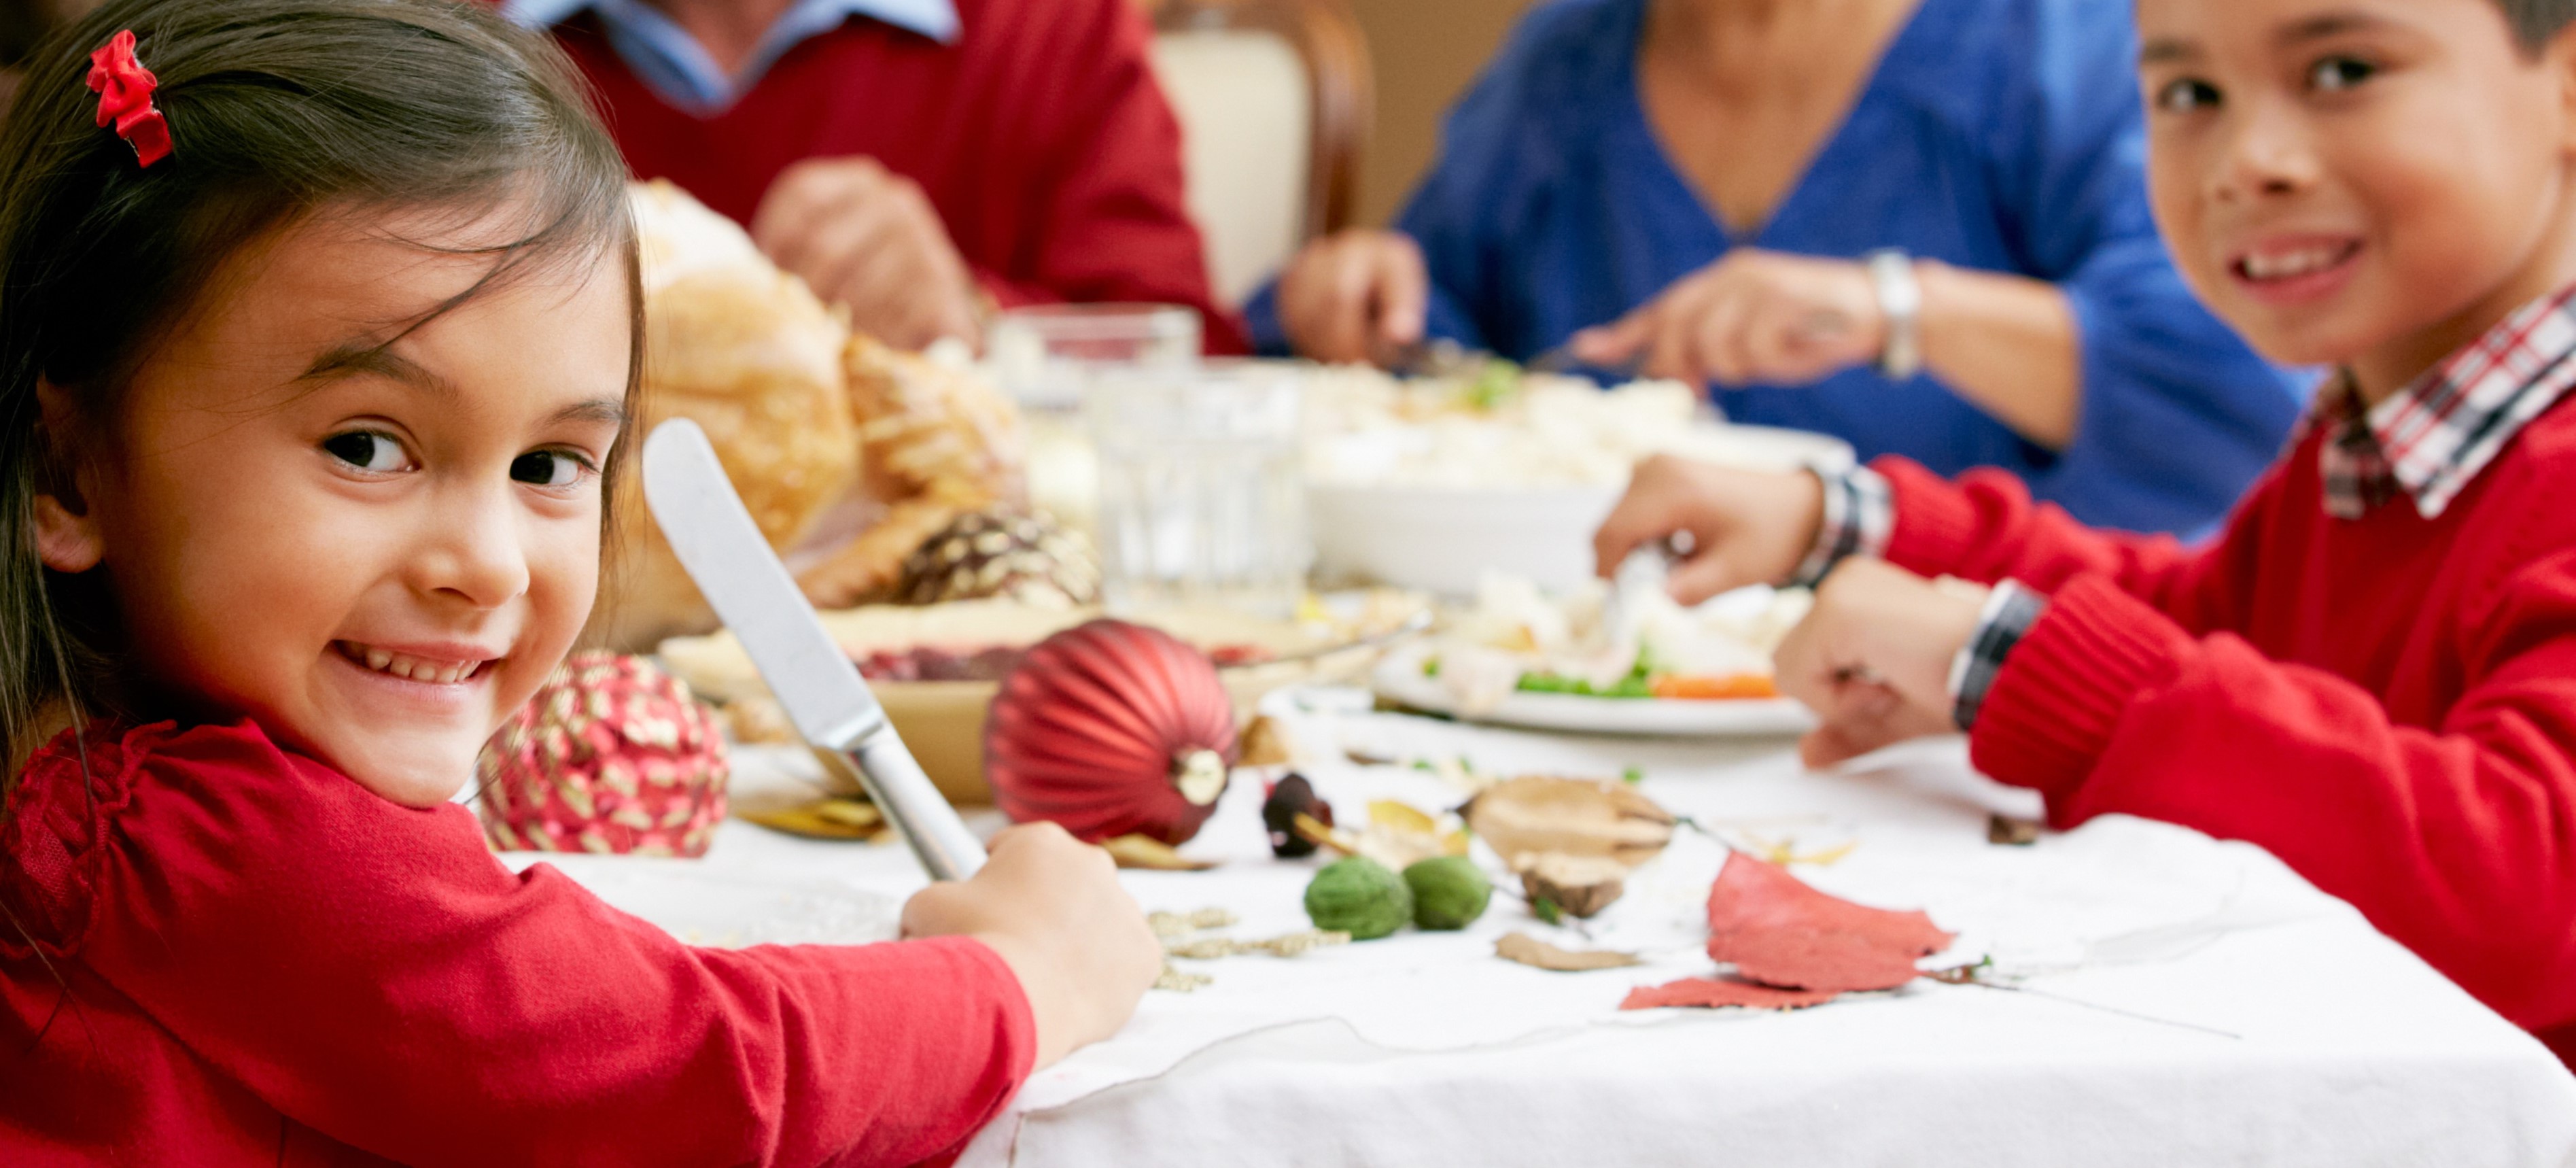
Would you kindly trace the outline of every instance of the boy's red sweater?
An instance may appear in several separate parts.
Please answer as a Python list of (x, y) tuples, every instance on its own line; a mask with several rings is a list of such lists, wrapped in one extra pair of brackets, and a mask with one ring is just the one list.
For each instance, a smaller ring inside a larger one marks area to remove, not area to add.
[(791, 47), (732, 107), (706, 118), (671, 106), (633, 75), (586, 14), (554, 31), (598, 90), (611, 131), (638, 176), (668, 178), (719, 212), (747, 224), (776, 176), (804, 159), (864, 155), (919, 183), (980, 283), (1005, 307), (1031, 303), (1148, 301), (1201, 309), (1212, 352), (1244, 352), (1240, 323), (1214, 303), (1201, 239), (1184, 206), (1180, 127), (1150, 70), (1148, 28), (1130, 0), (957, 0), (961, 36), (951, 45), (859, 17)]
[(487, 851), (471, 811), (398, 807), (321, 764), (284, 753), (249, 724), (178, 731), (162, 724), (94, 743), (84, 770), (59, 741), (27, 767), (0, 840), (0, 1164), (269, 1165), (376, 1164), (901, 1165), (954, 1148), (1005, 1104), (1031, 1066), (1035, 1038), (1026, 1000), (1010, 969), (989, 948), (964, 938), (847, 946), (696, 949), (607, 906), (544, 864), (514, 876)]
[(2403, 497), (2349, 521), (2323, 512), (2317, 450), (2329, 428), (2315, 426), (2248, 495), (2215, 545), (2191, 552), (2168, 538), (2124, 537), (2086, 529), (2053, 507), (2035, 507), (2011, 475), (1976, 471), (1954, 485), (1901, 460), (1881, 463), (1897, 507), (1887, 559), (1919, 573), (2018, 581), (2052, 595), (2048, 610), (2006, 659), (1972, 729), (1972, 759), (1989, 776), (2042, 792), (2057, 827), (2117, 811), (2164, 820), (2263, 846), (2504, 1015), (2576, 1061), (2576, 407), (2562, 403), (2528, 425), (2437, 519), (2425, 520)]

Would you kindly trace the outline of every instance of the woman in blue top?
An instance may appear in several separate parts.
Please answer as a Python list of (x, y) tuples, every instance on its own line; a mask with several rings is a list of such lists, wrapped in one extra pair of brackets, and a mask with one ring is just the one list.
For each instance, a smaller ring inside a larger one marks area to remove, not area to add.
[(1947, 474), (1983, 464), (2009, 468), (2089, 524), (2191, 533), (2207, 528), (2276, 452), (2300, 405), (2298, 390), (2200, 307), (2165, 256), (2144, 198), (2142, 129), (2128, 6), (2115, 0), (1560, 0), (1535, 9), (1448, 120), (1443, 155), (1390, 232), (1350, 231), (1309, 245), (1248, 312), (1265, 347), (1336, 361), (1387, 359), (1427, 333), (1523, 359), (1563, 345), (1585, 363), (1725, 386), (1718, 403), (1732, 419), (1837, 433), (1867, 456), (1899, 452)]

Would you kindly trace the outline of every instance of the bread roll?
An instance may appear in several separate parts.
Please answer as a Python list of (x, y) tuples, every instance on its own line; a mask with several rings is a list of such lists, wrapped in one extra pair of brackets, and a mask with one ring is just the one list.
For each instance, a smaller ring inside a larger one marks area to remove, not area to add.
[[(849, 331), (799, 280), (780, 271), (763, 258), (742, 230), (664, 181), (634, 190), (645, 291), (646, 332), (642, 414), (628, 440), (636, 446), (663, 419), (686, 416), (704, 427), (736, 488), (771, 545), (783, 551), (803, 536), (823, 509), (847, 492), (860, 471), (861, 447), (842, 364)], [(619, 557), (592, 623), (590, 641), (629, 651), (646, 651), (665, 636), (711, 630), (718, 623), (668, 548), (640, 497), (629, 497), (619, 516)]]

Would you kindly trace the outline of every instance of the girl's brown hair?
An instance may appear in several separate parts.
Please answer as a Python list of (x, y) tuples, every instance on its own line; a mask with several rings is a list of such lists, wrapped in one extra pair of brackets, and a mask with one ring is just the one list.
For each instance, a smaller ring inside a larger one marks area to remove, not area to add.
[[(52, 717), (116, 710), (116, 628), (95, 580), (45, 570), (34, 546), (34, 507), (39, 494), (67, 494), (65, 462), (82, 442), (112, 439), (122, 391), (154, 343), (188, 311), (224, 262), (252, 242), (319, 212), (434, 207), (476, 220), (504, 209), (524, 216), (513, 240), (480, 250), (495, 261), (477, 291), (537, 263), (622, 249), (633, 294), (634, 246), (620, 155), (592, 116), (577, 74), (547, 39), (508, 25), (483, 5), (432, 0), (116, 0), (53, 36), (34, 54), (0, 134), (0, 541), (0, 743), (16, 761)], [(125, 140), (95, 124), (97, 97), (85, 84), (89, 53), (126, 28), (137, 34), (137, 56), (160, 80), (154, 101), (169, 123), (174, 155), (143, 169)], [(60, 390), (74, 406), (76, 434), (46, 433), (37, 400), (40, 382)], [(640, 359), (629, 370), (630, 415)]]

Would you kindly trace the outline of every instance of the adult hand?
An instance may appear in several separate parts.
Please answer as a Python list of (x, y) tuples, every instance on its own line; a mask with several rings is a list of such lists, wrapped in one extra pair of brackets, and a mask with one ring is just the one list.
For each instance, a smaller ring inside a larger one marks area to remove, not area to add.
[(1986, 589), (1953, 581), (1937, 583), (1878, 560), (1858, 558), (1841, 563), (1819, 586), (1811, 613), (1787, 635), (1775, 653), (1775, 678), (1780, 690), (1816, 711), (1821, 724), (1801, 741), (1801, 753), (1808, 767), (1827, 766), (1909, 738), (1956, 732), (1947, 680), (1953, 660), (1975, 632)]
[(1690, 551), (1669, 573), (1668, 588), (1679, 603), (1695, 604), (1721, 592), (1746, 585), (1777, 582), (1795, 571), (1813, 546), (1822, 522), (1823, 494), (1820, 480), (1811, 472), (1762, 472), (1723, 467), (1664, 454), (1650, 457), (1635, 468), (1627, 491), (1595, 534), (1596, 572), (1608, 579), (1637, 546), (1687, 532)]
[(967, 935), (989, 946), (1009, 965), (1029, 999), (1037, 1034), (1036, 1067), (1048, 1066), (1071, 1051), (1117, 1032), (1163, 968), (1162, 951), (1136, 901), (1119, 885), (1111, 859), (1104, 850), (1079, 842), (1054, 823), (1035, 823), (1007, 828), (990, 841), (988, 862), (971, 880), (934, 884), (908, 900), (902, 915), (905, 936)]
[(1877, 358), (1884, 344), (1885, 324), (1868, 271), (1863, 263), (1741, 248), (1668, 287), (1653, 300), (1614, 323), (1578, 332), (1569, 342), (1573, 357), (1604, 368), (1634, 364), (1642, 375), (1692, 382), (1802, 384)]
[(867, 157), (804, 159), (783, 171), (765, 195), (750, 225), (754, 242), (781, 268), (804, 279), (821, 299), (846, 306), (854, 327), (898, 348), (918, 349), (944, 336), (978, 341), (975, 281), (919, 185)]
[(1395, 349), (1419, 341), (1424, 333), (1429, 285), (1426, 266), (1418, 245), (1408, 236), (1392, 231), (1353, 229), (1310, 242), (1293, 259), (1280, 279), (1276, 299), (1281, 324), (1296, 352), (1311, 359), (1338, 363), (1388, 360)]

